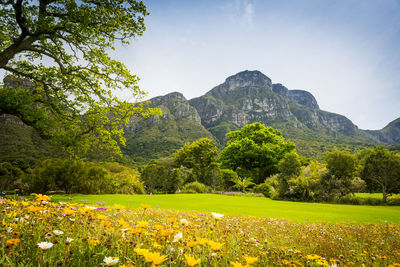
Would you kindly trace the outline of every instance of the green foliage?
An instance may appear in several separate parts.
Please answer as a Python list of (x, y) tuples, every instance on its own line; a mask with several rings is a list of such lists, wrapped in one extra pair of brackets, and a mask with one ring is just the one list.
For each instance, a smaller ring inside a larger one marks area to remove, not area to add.
[(128, 130), (124, 131), (127, 139), (126, 146), (122, 148), (124, 154), (127, 155), (139, 163), (145, 163), (152, 159), (159, 159), (163, 157), (170, 157), (175, 151), (183, 146), (188, 142), (192, 142), (200, 138), (208, 137), (212, 139), (212, 135), (199, 124), (187, 119), (174, 119), (159, 117), (157, 122), (150, 126), (146, 121), (154, 118), (151, 118), (138, 122), (138, 128), (142, 129), (141, 131), (133, 133)]
[(357, 187), (352, 186), (355, 172), (357, 167), (357, 160), (355, 156), (351, 154), (347, 151), (341, 151), (337, 149), (332, 150), (334, 151), (324, 153), (324, 158), (328, 171), (321, 181), (322, 186), (324, 193), (324, 200), (330, 200), (337, 196), (342, 197), (350, 193), (356, 193), (354, 191)]
[(237, 176), (239, 177), (233, 179), (232, 181), (235, 185), (233, 187), (238, 189), (242, 192), (244, 193), (248, 187), (255, 185), (255, 183), (253, 183), (251, 178), (247, 177), (241, 177)]
[(67, 193), (93, 193), (97, 194), (104, 193), (144, 194), (143, 186), (139, 179), (139, 173), (135, 170), (121, 165), (117, 163), (106, 163), (102, 164), (91, 162), (85, 162), (81, 160), (69, 159), (49, 159), (43, 161), (33, 169), (28, 169), (26, 180), (30, 192), (44, 193), (50, 191), (63, 191)]
[(224, 189), (227, 191), (230, 191), (233, 187), (236, 184), (232, 181), (238, 179), (238, 177), (237, 173), (230, 169), (221, 169), (220, 171), (222, 180), (223, 180), (224, 185)]
[(196, 181), (195, 182), (189, 183), (184, 185), (182, 189), (182, 193), (207, 193), (211, 192), (211, 188), (204, 184), (200, 183)]
[[(229, 168), (235, 171), (238, 170), (239, 175), (245, 176), (250, 174), (256, 183), (261, 183), (265, 178), (277, 172), (277, 164), (285, 155), (287, 153), (294, 150), (295, 145), (291, 142), (286, 140), (281, 136), (281, 132), (277, 130), (260, 123), (254, 123), (244, 126), (241, 130), (228, 133), (227, 136), (229, 140), (226, 147), (222, 151), (220, 155), (220, 159), (223, 168)], [(247, 175), (244, 175), (239, 172), (245, 172)]]
[(368, 153), (365, 159), (364, 167), (361, 174), (362, 177), (366, 183), (368, 190), (372, 191), (378, 190), (382, 193), (383, 197), (383, 201), (386, 202), (387, 197), (394, 193), (400, 192), (400, 154), (395, 152), (389, 151), (382, 146), (376, 146), (373, 150)]
[(156, 160), (152, 160), (144, 167), (141, 173), (141, 178), (145, 185), (146, 191), (151, 194), (156, 193), (175, 193), (180, 188), (184, 181), (182, 176), (186, 178), (185, 170), (177, 168), (173, 168), (173, 166), (168, 166), (168, 161), (160, 162)]
[(271, 195), (272, 187), (268, 184), (264, 182), (264, 183), (259, 184), (255, 186), (254, 185), (253, 192), (257, 193), (261, 193), (266, 197), (270, 197)]
[(299, 155), (295, 152), (297, 151), (290, 151), (292, 152), (286, 154), (279, 162), (278, 165), (278, 169), (281, 175), (289, 177), (296, 176), (300, 174), (301, 168), (301, 161)]
[(8, 190), (23, 187), (22, 181), (24, 178), (24, 173), (21, 169), (16, 166), (15, 166), (8, 162), (4, 162), (0, 163), (0, 191)]
[(216, 181), (221, 179), (215, 176), (221, 176), (216, 173), (215, 169), (217, 168), (217, 158), (218, 150), (214, 141), (210, 139), (206, 138), (200, 138), (200, 139), (191, 143), (188, 143), (174, 153), (174, 160), (177, 167), (183, 166), (193, 170), (193, 174), (196, 180), (207, 185), (212, 185), (214, 186), (220, 183)]
[(288, 189), (289, 185), (289, 180), (296, 177), (300, 174), (301, 168), (301, 163), (300, 158), (296, 152), (297, 151), (290, 151), (292, 152), (286, 154), (279, 162), (278, 164), (279, 176), (279, 194), (282, 196), (286, 194), (287, 194)]
[(119, 144), (124, 145), (123, 126), (127, 124), (131, 116), (146, 116), (159, 113), (155, 110), (149, 109), (145, 110), (142, 105), (122, 101), (113, 95), (114, 91), (120, 89), (129, 90), (136, 99), (144, 95), (137, 85), (138, 78), (130, 73), (126, 66), (110, 57), (108, 51), (115, 49), (115, 42), (119, 40), (124, 44), (128, 44), (130, 39), (141, 35), (145, 29), (144, 18), (148, 13), (144, 4), (133, 0), (114, 0), (106, 1), (98, 0), (90, 1), (63, 0), (59, 1), (1, 1), (0, 6), (0, 68), (12, 74), (0, 89), (0, 114), (8, 114), (17, 116), (26, 124), (35, 128), (43, 138), (49, 139), (55, 145), (64, 147), (66, 152), (78, 155), (94, 154), (103, 149), (110, 155), (120, 154)]

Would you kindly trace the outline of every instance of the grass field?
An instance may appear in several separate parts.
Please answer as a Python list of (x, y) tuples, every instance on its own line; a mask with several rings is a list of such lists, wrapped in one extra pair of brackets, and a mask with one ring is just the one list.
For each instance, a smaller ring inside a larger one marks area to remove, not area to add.
[[(356, 193), (355, 196), (358, 197), (363, 198), (367, 198), (382, 199), (382, 193)], [(400, 194), (393, 194), (393, 195), (388, 198), (388, 199), (395, 198), (400, 198)]]
[(282, 201), (271, 200), (267, 198), (257, 197), (251, 197), (229, 196), (213, 194), (184, 194), (162, 195), (116, 195), (57, 195), (53, 196), (53, 200), (57, 201), (83, 203), (91, 204), (97, 202), (105, 202), (106, 206), (120, 205), (133, 208), (138, 208), (142, 204), (149, 204), (152, 208), (171, 209), (186, 211), (216, 212), (225, 214), (236, 215), (246, 215), (273, 218), (286, 218), (298, 222), (319, 222), (317, 221), (332, 223), (346, 222), (371, 223), (400, 223), (400, 206), (368, 206), (310, 203)]

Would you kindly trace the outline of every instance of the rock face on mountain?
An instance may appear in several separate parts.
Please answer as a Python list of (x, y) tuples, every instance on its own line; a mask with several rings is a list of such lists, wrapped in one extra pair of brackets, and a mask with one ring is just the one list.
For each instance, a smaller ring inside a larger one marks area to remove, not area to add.
[(384, 143), (391, 144), (400, 144), (400, 118), (397, 119), (391, 122), (381, 130), (365, 130), (366, 133), (376, 138), (380, 141)]
[(201, 124), (201, 119), (195, 108), (189, 105), (189, 103), (181, 93), (174, 92), (163, 96), (156, 97), (150, 100), (151, 104), (148, 106), (160, 108), (162, 112), (162, 116), (153, 116), (146, 119), (132, 118), (128, 126), (125, 130), (125, 136), (127, 140), (126, 147), (123, 148), (123, 152), (138, 162), (144, 162), (150, 159), (164, 157), (172, 155), (175, 151), (187, 142), (191, 142), (203, 137), (214, 138)]
[(213, 88), (203, 96), (190, 100), (189, 103), (196, 108), (201, 118), (202, 124), (217, 137), (221, 143), (226, 143), (225, 134), (230, 130), (239, 128), (247, 124), (255, 122), (261, 122), (267, 125), (274, 126), (280, 129), (284, 123), (284, 127), (292, 127), (300, 129), (306, 128), (332, 136), (342, 135), (352, 137), (360, 136), (364, 139), (372, 142), (376, 141), (374, 137), (367, 135), (363, 132), (348, 119), (344, 116), (320, 110), (317, 101), (311, 93), (303, 90), (290, 90), (281, 84), (272, 84), (271, 79), (258, 71), (243, 71), (227, 78), (225, 82)]
[(258, 121), (267, 124), (278, 121), (283, 122), (288, 122), (296, 119), (290, 111), (289, 104), (283, 97), (272, 90), (272, 86), (271, 79), (258, 71), (245, 71), (238, 74), (228, 77), (223, 84), (218, 85), (203, 96), (190, 100), (189, 103), (198, 111), (203, 125), (214, 134), (221, 143), (225, 142), (225, 136), (226, 132), (239, 128), (247, 124)]

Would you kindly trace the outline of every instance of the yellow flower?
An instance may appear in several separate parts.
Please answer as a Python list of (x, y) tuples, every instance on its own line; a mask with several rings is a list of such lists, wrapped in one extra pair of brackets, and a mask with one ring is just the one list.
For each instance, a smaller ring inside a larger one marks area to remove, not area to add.
[(216, 242), (212, 241), (209, 241), (208, 243), (210, 246), (212, 250), (220, 250), (222, 248), (223, 244), (223, 243)]
[(149, 250), (147, 249), (135, 248), (134, 251), (139, 255), (143, 256), (147, 253), (149, 253)]
[(145, 204), (141, 204), (141, 207), (146, 210), (146, 209), (150, 208), (150, 205)]
[(168, 259), (167, 255), (160, 255), (160, 253), (151, 253), (153, 254), (152, 256), (152, 260), (153, 264), (157, 265), (161, 265), (160, 264)]
[(124, 208), (124, 206), (120, 205), (114, 205), (113, 208), (117, 209), (115, 210), (120, 210)]
[(118, 219), (118, 222), (121, 226), (123, 228), (129, 228), (129, 226), (130, 226), (128, 222), (126, 222), (122, 217), (119, 221)]
[(177, 220), (177, 218), (175, 217), (170, 217), (172, 218), (168, 218), (168, 221), (171, 223), (175, 223)]
[(157, 249), (163, 247), (155, 241), (154, 241), (152, 246)]
[(201, 260), (200, 258), (198, 259), (194, 259), (196, 258), (190, 255), (186, 254), (185, 257), (185, 258), (187, 262), (188, 266), (192, 267), (198, 264), (200, 264)]
[(248, 265), (251, 265), (258, 261), (258, 258), (256, 257), (248, 257), (246, 256), (244, 257)]
[(49, 201), (51, 200), (51, 196), (48, 196), (40, 194), (36, 194), (35, 197), (36, 197), (36, 201), (42, 202), (45, 201)]
[(150, 222), (144, 221), (138, 221), (139, 226), (142, 227), (147, 227), (149, 223)]
[(164, 229), (164, 226), (159, 224), (157, 224), (153, 226), (155, 227), (154, 228), (159, 231)]
[(133, 228), (132, 230), (131, 228), (129, 232), (132, 234), (143, 233), (144, 231), (144, 229), (142, 228)]
[(209, 240), (205, 238), (196, 238), (196, 242), (197, 241), (199, 245), (203, 245), (208, 243)]
[(322, 258), (321, 256), (314, 254), (309, 254), (311, 255), (306, 255), (306, 259), (310, 260), (314, 260)]
[(98, 240), (89, 240), (88, 243), (90, 245), (95, 246), (99, 244), (101, 242)]
[(28, 211), (36, 213), (37, 212), (41, 210), (42, 210), (42, 208), (35, 206), (29, 206), (27, 209)]

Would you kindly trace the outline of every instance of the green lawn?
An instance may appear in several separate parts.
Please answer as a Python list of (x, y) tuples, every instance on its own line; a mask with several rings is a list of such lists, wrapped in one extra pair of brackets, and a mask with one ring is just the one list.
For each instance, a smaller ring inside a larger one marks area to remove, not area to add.
[(172, 209), (181, 210), (192, 210), (204, 212), (215, 212), (234, 215), (245, 215), (275, 218), (287, 218), (299, 222), (312, 222), (321, 221), (331, 223), (345, 222), (400, 223), (400, 206), (378, 206), (327, 204), (281, 201), (277, 201), (261, 197), (252, 197), (230, 196), (211, 194), (183, 194), (161, 195), (130, 195), (109, 194), (105, 195), (54, 195), (52, 200), (59, 201), (93, 204), (95, 202), (105, 202), (105, 206), (111, 206), (117, 204), (132, 208), (138, 208), (142, 204), (150, 204), (152, 208)]
[[(356, 193), (355, 196), (358, 197), (363, 198), (367, 198), (382, 199), (382, 193)], [(393, 194), (392, 196), (388, 197), (388, 199), (395, 198), (400, 198), (400, 194)]]

